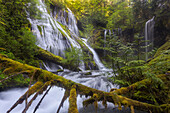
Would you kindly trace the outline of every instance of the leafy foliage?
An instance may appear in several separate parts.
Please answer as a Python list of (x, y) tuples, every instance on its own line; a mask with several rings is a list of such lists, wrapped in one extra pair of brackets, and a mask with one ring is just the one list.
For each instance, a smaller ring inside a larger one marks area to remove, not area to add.
[(61, 63), (69, 64), (70, 67), (67, 68), (72, 69), (74, 66), (74, 68), (79, 66), (79, 65), (81, 61), (82, 59), (83, 61), (83, 57), (81, 53), (82, 53), (80, 49), (74, 48), (70, 48), (72, 49), (67, 49), (69, 50), (65, 51), (65, 59), (62, 60)]
[(112, 28), (117, 29), (115, 28), (120, 28), (124, 30), (128, 28), (134, 27), (133, 26), (133, 17), (132, 8), (130, 7), (128, 2), (126, 0), (125, 2), (121, 2), (116, 5), (113, 5), (116, 7), (111, 8), (112, 12), (111, 11), (109, 18), (108, 16), (108, 21), (107, 28), (112, 29)]
[[(21, 74), (19, 75), (18, 75), (14, 77), (8, 79), (1, 83), (0, 84), (0, 90), (3, 90), (7, 88), (19, 87), (23, 87), (28, 85), (30, 80), (30, 79), (25, 76), (25, 77)], [(10, 75), (6, 75), (2, 73), (2, 70), (0, 70), (0, 80), (4, 79)]]
[[(13, 59), (19, 59), (29, 64), (38, 66), (38, 62), (36, 61), (35, 60), (34, 55), (36, 54), (34, 51), (35, 47), (36, 49), (35, 40), (36, 42), (35, 38), (30, 30), (30, 24), (28, 20), (27, 21), (27, 16), (25, 10), (26, 6), (25, 5), (30, 1), (24, 0), (17, 0), (13, 1), (9, 0), (2, 0), (2, 2), (0, 2), (0, 14), (1, 18), (0, 31), (1, 36), (0, 37), (0, 47), (5, 48), (7, 53), (13, 54)], [(4, 24), (1, 23), (3, 22)]]

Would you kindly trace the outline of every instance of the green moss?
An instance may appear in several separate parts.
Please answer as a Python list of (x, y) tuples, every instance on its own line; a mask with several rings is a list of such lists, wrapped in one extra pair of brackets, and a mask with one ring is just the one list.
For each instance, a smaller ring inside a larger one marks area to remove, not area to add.
[(62, 60), (63, 60), (63, 58), (59, 56), (55, 55), (50, 52), (48, 52), (48, 51), (43, 49), (39, 47), (38, 46), (38, 50), (37, 48), (38, 55), (43, 55), (45, 58), (45, 56), (49, 59), (53, 60), (57, 60), (58, 62)]
[[(69, 62), (65, 62), (65, 58), (64, 60), (62, 57), (52, 54), (52, 53), (45, 50), (39, 47), (38, 48), (36, 51), (37, 51), (37, 56), (35, 56), (42, 60), (47, 60), (60, 65), (64, 67), (65, 68), (69, 68), (70, 67), (70, 63)], [(74, 67), (73, 64), (71, 69), (77, 69), (77, 68), (76, 64)]]
[(158, 56), (152, 60), (147, 64), (150, 68), (150, 72), (155, 73), (153, 74), (157, 74), (166, 73), (170, 68), (170, 50), (168, 50)]
[(39, 31), (42, 36), (42, 31), (41, 26), (37, 25)]
[(69, 108), (68, 113), (78, 113), (77, 104), (77, 100), (76, 87), (77, 86), (73, 85), (70, 92), (69, 103)]
[[(4, 81), (0, 83), (0, 90), (3, 90), (8, 88), (19, 87), (24, 87), (28, 86), (30, 79), (25, 77), (21, 74), (20, 74), (18, 75), (17, 75)], [(7, 77), (11, 75), (1, 74), (0, 75), (0, 80), (7, 78)]]
[[(94, 102), (99, 101), (103, 101), (105, 98), (105, 101), (114, 103), (119, 105), (120, 107), (120, 103), (122, 105), (127, 105), (136, 107), (140, 109), (156, 111), (156, 112), (160, 112), (161, 110), (161, 108), (157, 106), (151, 104), (145, 103), (127, 98), (120, 95), (118, 95), (114, 93), (110, 93), (102, 91), (85, 86), (81, 84), (76, 83), (70, 80), (68, 80), (60, 76), (54, 74), (45, 70), (41, 70), (41, 69), (30, 66), (29, 65), (20, 63), (4, 57), (2, 56), (0, 56), (0, 61), (1, 67), (5, 68), (14, 67), (22, 68), (24, 72), (24, 70), (29, 70), (33, 73), (35, 70), (40, 70), (38, 72), (36, 71), (36, 74), (38, 75), (34, 76), (34, 80), (41, 81), (43, 81), (39, 83), (43, 83), (45, 82), (54, 80), (54, 85), (58, 85), (59, 87), (63, 87), (68, 90), (71, 90), (70, 95), (73, 95), (69, 97), (73, 100), (74, 100), (73, 102), (75, 103), (75, 99), (72, 98), (76, 98), (76, 89), (78, 94), (88, 96), (93, 96), (93, 98)], [(38, 90), (34, 88), (36, 90), (31, 89), (31, 88), (29, 89), (34, 90), (29, 93), (31, 94), (31, 92), (33, 93), (35, 93), (33, 92)], [(75, 107), (71, 107), (69, 108), (74, 108), (75, 110)], [(77, 111), (73, 112), (75, 113)], [(166, 76), (168, 75), (163, 75)]]
[(65, 70), (59, 69), (58, 68), (57, 72), (63, 72)]
[(169, 39), (166, 43), (159, 48), (154, 56), (155, 57), (159, 56), (160, 55), (167, 50), (170, 50), (170, 41)]

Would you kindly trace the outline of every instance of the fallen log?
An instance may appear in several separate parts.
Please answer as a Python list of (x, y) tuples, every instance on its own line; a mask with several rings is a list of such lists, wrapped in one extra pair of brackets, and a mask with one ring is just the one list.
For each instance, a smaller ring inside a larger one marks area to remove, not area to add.
[[(69, 69), (70, 65), (69, 67), (69, 64), (60, 62), (65, 58), (63, 58), (59, 56), (55, 55), (52, 53), (39, 47), (38, 46), (36, 50), (37, 53), (36, 57), (44, 61), (49, 61), (57, 64), (60, 65), (65, 68)], [(74, 70), (72, 69), (77, 70), (78, 70), (78, 67), (73, 67), (69, 70)]]
[[(36, 69), (36, 73), (35, 73), (33, 78), (35, 81), (44, 82), (42, 83), (47, 82), (53, 80), (54, 80), (53, 86), (54, 85), (65, 88), (67, 90), (71, 90), (73, 85), (76, 86), (77, 94), (88, 96), (92, 96), (91, 97), (95, 94), (98, 96), (93, 100), (96, 101), (105, 101), (110, 102), (116, 105), (123, 106), (121, 105), (128, 106), (134, 106), (135, 109), (138, 109), (148, 111), (150, 110), (151, 111), (159, 113), (159, 112), (163, 112), (163, 109), (159, 106), (154, 105), (138, 101), (125, 97), (118, 95), (114, 93), (101, 91), (96, 89), (91, 88), (78, 83), (76, 83), (61, 76), (59, 76), (45, 70), (24, 64), (2, 56), (1, 54), (0, 57), (0, 67), (1, 69), (5, 69), (9, 74), (11, 73), (23, 71), (25, 70), (31, 73), (27, 75), (31, 78), (31, 76), (35, 71)], [(9, 69), (11, 70), (8, 70)]]

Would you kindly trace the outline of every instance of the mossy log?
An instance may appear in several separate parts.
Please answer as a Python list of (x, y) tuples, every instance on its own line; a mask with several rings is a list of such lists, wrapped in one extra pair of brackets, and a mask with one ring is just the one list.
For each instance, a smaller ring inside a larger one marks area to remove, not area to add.
[[(54, 85), (65, 88), (67, 90), (76, 90), (71, 88), (73, 85), (76, 86), (77, 94), (88, 96), (92, 96), (91, 97), (95, 94), (97, 95), (97, 99), (94, 99), (94, 101), (105, 101), (110, 102), (114, 104), (119, 105), (121, 108), (121, 105), (130, 106), (134, 106), (135, 109), (148, 110), (159, 113), (159, 112), (163, 112), (161, 107), (159, 106), (154, 105), (130, 99), (114, 93), (106, 92), (91, 88), (78, 83), (76, 83), (61, 76), (59, 76), (45, 70), (40, 69), (32, 66), (26, 65), (28, 64), (23, 64), (19, 62), (13, 60), (2, 56), (1, 54), (0, 57), (0, 68), (4, 70), (9, 70), (5, 72), (9, 74), (12, 73), (16, 72), (27, 71), (31, 73), (27, 75), (31, 78), (31, 76), (35, 71), (36, 69), (36, 72), (33, 79), (38, 82), (43, 83), (53, 80), (54, 80), (53, 85)], [(30, 89), (31, 91), (31, 88)], [(37, 93), (37, 90), (36, 91)]]
[[(40, 59), (45, 61), (49, 61), (57, 64), (60, 65), (65, 68), (69, 68), (70, 67), (69, 64), (60, 62), (65, 58), (63, 58), (59, 56), (55, 55), (52, 53), (39, 47), (37, 47), (36, 52), (37, 50), (37, 54), (36, 57)], [(78, 67), (71, 67), (73, 68), (69, 70), (75, 69), (73, 70), (78, 70)]]
[(55, 55), (50, 52), (39, 47), (38, 46), (36, 50), (37, 52), (37, 56), (39, 59), (46, 60), (59, 64), (62, 64), (60, 63), (63, 59), (63, 58), (59, 56)]

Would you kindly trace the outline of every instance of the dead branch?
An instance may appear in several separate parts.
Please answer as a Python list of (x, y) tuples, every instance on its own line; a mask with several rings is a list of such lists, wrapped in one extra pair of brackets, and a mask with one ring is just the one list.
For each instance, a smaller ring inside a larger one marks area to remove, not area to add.
[(21, 74), (28, 73), (28, 71), (21, 71), (23, 72), (19, 72), (15, 74), (9, 76), (1, 80), (0, 79), (0, 83), (4, 82), (5, 80), (9, 80), (8, 79)]
[(59, 112), (65, 101), (69, 96), (70, 95), (68, 90), (66, 90), (63, 97), (61, 102), (58, 108), (57, 113), (59, 113)]
[(8, 113), (9, 113), (19, 104), (20, 104), (25, 100), (27, 92), (28, 92), (28, 97), (35, 93), (38, 89), (42, 87), (43, 83), (44, 82), (39, 82), (39, 81), (35, 83), (26, 93), (19, 98), (16, 102), (7, 112)]
[(40, 105), (42, 101), (48, 93), (52, 87), (53, 86), (50, 86), (41, 99), (35, 108), (33, 113), (35, 113), (38, 108)]
[[(22, 113), (26, 113), (26, 112), (34, 100), (37, 98), (38, 94), (43, 94), (41, 93), (47, 89), (47, 88), (51, 83), (51, 81), (46, 82), (39, 90), (38, 88), (38, 90), (34, 96), (29, 102), (25, 108)], [(50, 85), (50, 87), (51, 87), (51, 86)]]

